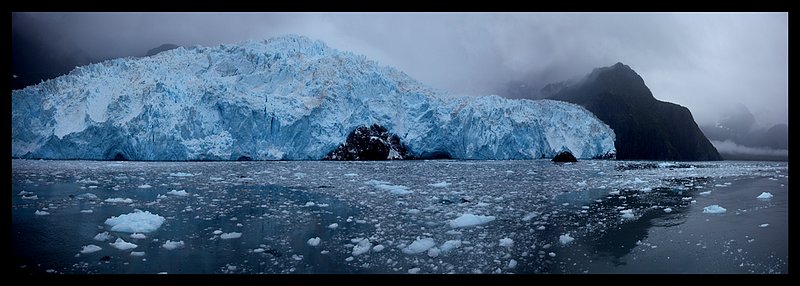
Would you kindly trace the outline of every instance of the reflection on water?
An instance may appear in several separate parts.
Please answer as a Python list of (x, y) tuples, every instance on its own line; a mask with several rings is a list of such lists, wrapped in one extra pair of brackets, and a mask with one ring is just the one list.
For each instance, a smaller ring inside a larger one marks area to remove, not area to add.
[[(623, 271), (650, 273), (712, 272), (717, 273), (765, 273), (786, 272), (786, 223), (788, 166), (784, 163), (657, 164), (608, 161), (586, 161), (573, 164), (552, 164), (547, 160), (519, 161), (313, 162), (105, 162), (12, 160), (12, 250), (17, 273), (371, 273), (612, 273)], [(111, 241), (95, 241), (94, 236), (108, 230), (105, 219), (139, 209), (166, 217), (166, 223), (144, 238), (132, 238), (129, 233), (111, 232)], [(464, 214), (494, 216), (496, 220), (477, 226), (454, 228), (448, 222)], [(139, 257), (108, 245), (118, 237), (138, 245), (133, 251), (145, 253)], [(414, 255), (402, 251), (417, 240), (432, 240), (434, 244)], [(702, 214), (702, 206), (719, 203), (730, 210), (717, 215)], [(103, 248), (96, 253), (78, 254), (82, 247), (93, 243)], [(167, 240), (184, 242), (184, 248), (169, 250), (162, 247)], [(775, 197), (769, 201), (754, 200), (761, 191), (771, 191)], [(365, 251), (355, 251), (364, 238), (371, 247)], [(106, 199), (132, 199), (132, 203), (106, 203)], [(575, 240), (562, 245), (560, 237), (567, 234)], [(319, 237), (319, 245), (311, 246), (308, 239)], [(242, 233), (240, 238), (223, 239), (233, 233)], [(36, 215), (35, 211), (46, 211), (50, 215)], [(446, 242), (457, 247), (445, 250)], [(757, 227), (768, 222), (770, 227)]]

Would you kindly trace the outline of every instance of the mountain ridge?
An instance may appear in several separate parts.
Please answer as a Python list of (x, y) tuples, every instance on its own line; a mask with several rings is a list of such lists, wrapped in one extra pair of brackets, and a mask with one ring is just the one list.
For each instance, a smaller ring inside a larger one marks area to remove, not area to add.
[(619, 62), (611, 66), (597, 68), (575, 84), (566, 84), (548, 85), (541, 91), (549, 98), (578, 104), (588, 109), (615, 131), (616, 137), (615, 144), (617, 151), (617, 159), (626, 160), (658, 160), (703, 161), (723, 160), (716, 149), (702, 132), (694, 120), (688, 108), (673, 103), (657, 100), (639, 75), (631, 67)]

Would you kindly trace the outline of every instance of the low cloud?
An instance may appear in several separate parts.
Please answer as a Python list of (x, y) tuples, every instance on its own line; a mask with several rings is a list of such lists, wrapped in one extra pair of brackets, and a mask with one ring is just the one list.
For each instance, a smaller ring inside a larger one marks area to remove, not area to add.
[(712, 140), (711, 142), (715, 147), (719, 153), (723, 154), (744, 155), (765, 156), (784, 157), (788, 157), (788, 149), (777, 149), (761, 147), (751, 147), (740, 145), (732, 141), (728, 140), (722, 141), (718, 141)]

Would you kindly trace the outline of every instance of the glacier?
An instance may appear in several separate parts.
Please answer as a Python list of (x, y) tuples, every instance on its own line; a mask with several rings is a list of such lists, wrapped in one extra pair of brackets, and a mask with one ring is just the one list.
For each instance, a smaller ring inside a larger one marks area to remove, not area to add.
[(232, 45), (181, 47), (144, 58), (119, 58), (76, 68), (68, 74), (12, 92), (12, 158), (74, 159), (185, 160), (235, 160), (244, 156), (257, 160), (319, 160), (346, 140), (347, 135), (359, 126), (379, 124), (398, 136), (408, 148), (409, 155), (419, 158), (445, 152), (455, 159), (528, 159), (549, 158), (561, 151), (570, 151), (578, 158), (593, 158), (615, 153), (613, 130), (584, 108), (570, 103), (548, 100), (507, 99), (496, 96), (457, 96), (428, 87), (395, 68), (380, 65), (364, 56), (338, 50), (303, 36), (290, 35), (259, 41), (251, 40)]

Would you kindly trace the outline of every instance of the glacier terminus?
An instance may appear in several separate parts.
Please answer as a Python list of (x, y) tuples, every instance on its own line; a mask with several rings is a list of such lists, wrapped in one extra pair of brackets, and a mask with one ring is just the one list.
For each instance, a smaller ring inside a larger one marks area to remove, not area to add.
[(455, 159), (528, 159), (551, 158), (561, 151), (569, 151), (579, 158), (611, 157), (615, 152), (613, 130), (584, 108), (574, 104), (549, 100), (506, 99), (496, 96), (456, 96), (430, 88), (394, 68), (382, 66), (362, 56), (337, 50), (302, 36), (284, 36), (261, 41), (248, 41), (233, 45), (183, 47), (140, 58), (120, 58), (77, 68), (66, 75), (12, 92), (12, 157), (33, 159), (146, 160), (169, 161), (196, 160), (319, 160), (345, 142), (348, 134), (359, 127), (377, 124), (398, 136), (413, 158), (428, 158), (438, 153)]

